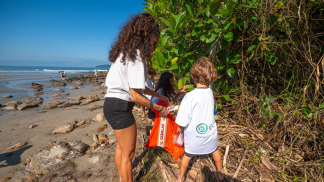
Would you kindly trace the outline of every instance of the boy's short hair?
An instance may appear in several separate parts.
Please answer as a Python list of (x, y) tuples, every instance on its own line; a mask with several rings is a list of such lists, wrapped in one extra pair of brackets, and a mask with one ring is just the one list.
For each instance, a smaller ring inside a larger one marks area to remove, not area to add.
[(193, 79), (198, 83), (207, 85), (209, 82), (214, 81), (217, 79), (217, 72), (214, 66), (210, 60), (210, 59), (204, 56), (202, 56), (197, 60), (190, 70), (190, 73)]
[(154, 69), (150, 68), (148, 71), (148, 75), (156, 75), (156, 71)]

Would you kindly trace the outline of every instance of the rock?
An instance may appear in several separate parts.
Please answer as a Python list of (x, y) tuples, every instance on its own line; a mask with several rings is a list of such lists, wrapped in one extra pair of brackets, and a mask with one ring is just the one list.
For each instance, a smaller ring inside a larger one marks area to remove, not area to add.
[(113, 139), (108, 141), (109, 144), (113, 144), (117, 142), (116, 139)]
[(79, 88), (75, 86), (72, 86), (68, 89), (73, 90), (75, 90)]
[(23, 103), (28, 104), (33, 104), (31, 105), (36, 104), (42, 104), (43, 102), (43, 98), (41, 97), (30, 97), (32, 98), (28, 98), (23, 101)]
[(99, 99), (97, 95), (88, 95), (87, 97), (86, 95), (86, 100), (98, 101)]
[(0, 181), (2, 182), (11, 180), (11, 177), (7, 177), (3, 179)]
[(106, 86), (105, 82), (103, 83), (102, 83), (100, 87), (102, 88), (106, 88)]
[(12, 98), (14, 96), (10, 95), (4, 95), (6, 96), (2, 96), (2, 98)]
[(191, 176), (189, 177), (191, 177), (195, 180), (198, 174), (197, 171), (193, 170), (189, 170), (188, 174)]
[(84, 87), (80, 86), (79, 85), (78, 89), (82, 89)]
[(56, 134), (61, 133), (65, 134), (72, 131), (73, 129), (73, 125), (61, 125), (63, 126), (59, 126), (55, 128), (52, 132), (52, 134)]
[(108, 141), (108, 139), (107, 135), (103, 134), (99, 134), (99, 141)]
[(21, 142), (19, 143), (18, 143), (5, 149), (5, 150), (10, 151), (19, 149), (24, 147), (29, 143), (27, 142)]
[(100, 160), (101, 156), (99, 155), (92, 155), (92, 156), (88, 158), (88, 160), (91, 164), (95, 164), (100, 162)]
[(58, 106), (49, 104), (46, 103), (41, 109), (42, 110), (48, 110), (56, 108)]
[(66, 83), (61, 80), (62, 81), (50, 80), (52, 86), (55, 87), (65, 87), (66, 85)]
[(38, 97), (39, 95), (43, 95), (45, 93), (43, 92), (38, 92), (34, 93), (34, 96)]
[(16, 110), (16, 107), (14, 106), (7, 106), (3, 108), (4, 110), (11, 111)]
[(108, 124), (102, 124), (102, 128), (107, 128), (108, 126)]
[(95, 148), (99, 146), (99, 144), (97, 142), (92, 144), (91, 143), (90, 148)]
[(15, 106), (15, 107), (20, 104), (22, 103), (18, 101), (10, 101), (12, 102), (8, 102), (3, 105), (6, 106)]
[(57, 99), (64, 99), (64, 97), (57, 97)]
[(75, 97), (74, 100), (79, 101), (83, 99), (86, 99), (82, 96), (77, 96), (79, 97)]
[(23, 110), (28, 108), (37, 107), (38, 107), (38, 106), (37, 102), (36, 104), (30, 104), (24, 103), (18, 106), (17, 107), (18, 110)]
[(79, 81), (76, 81), (75, 84), (77, 86), (83, 86), (83, 83)]
[(39, 125), (32, 125), (28, 127), (30, 128), (28, 129), (31, 129)]
[(86, 152), (85, 151), (89, 148), (88, 147), (87, 145), (83, 143), (78, 143), (80, 144), (74, 145), (72, 146), (73, 150), (77, 152), (82, 154)]
[(63, 95), (66, 96), (70, 95), (71, 94), (67, 93), (65, 94)]
[(87, 109), (91, 111), (102, 108), (104, 107), (101, 105), (92, 105)]
[(58, 92), (64, 92), (64, 90), (62, 89), (56, 89), (53, 91)]
[(64, 107), (69, 107), (74, 105), (78, 105), (82, 102), (78, 101), (69, 101), (64, 103)]
[(60, 94), (55, 94), (50, 97), (56, 97), (62, 95)]
[(75, 124), (78, 128), (79, 127), (85, 124), (87, 122), (85, 121), (80, 121), (79, 123)]
[(103, 112), (99, 113), (95, 116), (95, 121), (98, 122), (102, 122), (106, 120)]

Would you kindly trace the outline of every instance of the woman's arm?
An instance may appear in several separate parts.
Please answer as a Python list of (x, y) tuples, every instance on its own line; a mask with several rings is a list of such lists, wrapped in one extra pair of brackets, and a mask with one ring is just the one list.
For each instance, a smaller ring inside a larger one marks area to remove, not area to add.
[(131, 95), (133, 100), (134, 101), (144, 106), (155, 110), (160, 111), (161, 115), (165, 116), (169, 114), (169, 112), (166, 107), (161, 106), (156, 104), (149, 100), (145, 97), (140, 94), (141, 92), (141, 90), (139, 89), (134, 89), (130, 88)]
[(162, 101), (163, 99), (163, 101), (168, 103), (169, 101), (169, 99), (167, 97), (157, 93), (150, 89), (151, 88), (145, 87), (144, 94), (149, 95), (160, 98)]
[(185, 90), (189, 87), (187, 86), (184, 87), (177, 93), (173, 99), (174, 100), (175, 100), (179, 97), (181, 93), (187, 93)]

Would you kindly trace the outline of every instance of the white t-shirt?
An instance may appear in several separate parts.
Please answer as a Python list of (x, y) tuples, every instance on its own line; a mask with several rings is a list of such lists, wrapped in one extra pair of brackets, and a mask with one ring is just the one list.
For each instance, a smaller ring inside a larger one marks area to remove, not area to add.
[(135, 60), (129, 60), (128, 58), (123, 62), (121, 63), (122, 53), (111, 66), (107, 75), (106, 79), (107, 93), (104, 97), (112, 97), (117, 98), (128, 101), (133, 101), (130, 92), (130, 88), (137, 89), (141, 89), (142, 93), (145, 88), (145, 81), (147, 77), (147, 63), (142, 63), (139, 50), (137, 50), (137, 54)]
[[(154, 89), (155, 85), (155, 81), (156, 80), (147, 78), (145, 84), (145, 86), (151, 89), (152, 91)], [(152, 97), (151, 95), (150, 95), (145, 95), (150, 101)]]
[(190, 154), (198, 154), (202, 155), (205, 154), (209, 154), (213, 152), (217, 149), (218, 145), (217, 127), (214, 118), (214, 99), (212, 91), (210, 88), (197, 88), (192, 91), (186, 94), (182, 101), (177, 115), (176, 122), (179, 125), (184, 127), (184, 147), (186, 152)]

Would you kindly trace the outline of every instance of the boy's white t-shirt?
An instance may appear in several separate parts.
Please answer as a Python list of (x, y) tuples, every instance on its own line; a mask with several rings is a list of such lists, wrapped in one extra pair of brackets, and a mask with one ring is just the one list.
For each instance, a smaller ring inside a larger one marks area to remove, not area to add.
[(197, 88), (192, 91), (186, 94), (181, 103), (176, 119), (177, 124), (184, 127), (184, 147), (186, 152), (190, 154), (197, 154), (201, 155), (205, 154), (209, 154), (213, 152), (217, 149), (218, 145), (218, 141), (217, 128), (216, 123), (214, 119), (214, 99), (212, 90), (209, 88)]
[(137, 50), (137, 54), (135, 59), (133, 60), (126, 59), (123, 63), (122, 61), (122, 54), (117, 58), (115, 62), (113, 62), (108, 72), (106, 79), (107, 92), (105, 97), (112, 97), (117, 98), (128, 101), (133, 101), (130, 92), (130, 88), (137, 89), (141, 89), (142, 93), (145, 88), (145, 81), (147, 77), (147, 62), (143, 63), (140, 56), (140, 52), (141, 51)]
[[(155, 86), (155, 82), (154, 78), (152, 79), (147, 78), (145, 84), (145, 86), (151, 89), (152, 90), (153, 90)], [(151, 95), (150, 95), (145, 95), (150, 101), (152, 97)]]

